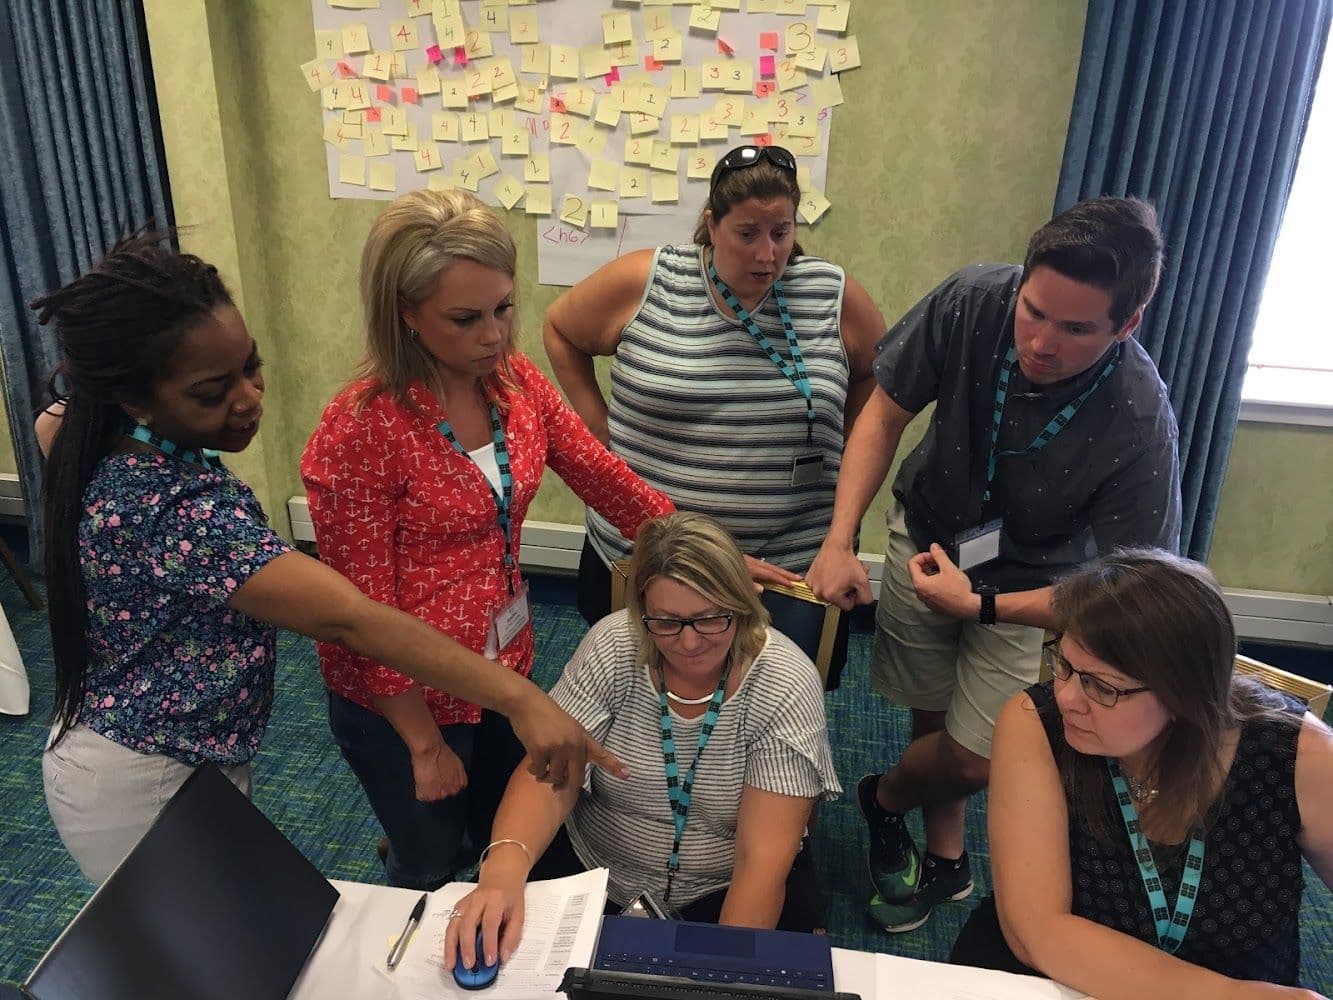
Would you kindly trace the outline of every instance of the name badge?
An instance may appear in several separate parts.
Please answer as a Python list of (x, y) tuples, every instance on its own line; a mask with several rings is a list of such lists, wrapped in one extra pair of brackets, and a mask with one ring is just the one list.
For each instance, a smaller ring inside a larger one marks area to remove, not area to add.
[(793, 459), (791, 478), (791, 486), (797, 486), (819, 483), (823, 475), (823, 451), (814, 451), (798, 452)]
[(1002, 531), (1002, 519), (996, 519), (958, 534), (955, 539), (956, 563), (960, 570), (966, 571), (989, 562), (1000, 556), (1000, 538)]
[(488, 657), (492, 648), (498, 653), (509, 646), (531, 620), (530, 604), (527, 584), (523, 583), (515, 594), (504, 601), (491, 612), (491, 623), (487, 649)]

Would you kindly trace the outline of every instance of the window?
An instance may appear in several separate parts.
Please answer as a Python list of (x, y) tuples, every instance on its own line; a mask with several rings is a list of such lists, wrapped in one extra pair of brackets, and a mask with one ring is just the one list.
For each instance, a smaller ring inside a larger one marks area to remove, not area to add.
[(1279, 234), (1256, 323), (1243, 392), (1242, 418), (1308, 424), (1333, 425), (1333, 310), (1328, 303), (1327, 287), (1331, 279), (1328, 263), (1329, 222), (1333, 219), (1330, 180), (1333, 176), (1333, 63), (1327, 46), (1290, 197)]

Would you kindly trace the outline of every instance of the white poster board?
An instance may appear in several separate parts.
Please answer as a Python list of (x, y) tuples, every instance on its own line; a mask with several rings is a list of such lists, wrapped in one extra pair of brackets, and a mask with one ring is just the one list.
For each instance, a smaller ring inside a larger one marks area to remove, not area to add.
[(461, 187), (475, 192), (487, 202), (538, 216), (540, 282), (570, 285), (621, 252), (689, 239), (704, 201), (712, 166), (725, 151), (740, 144), (778, 144), (794, 152), (802, 169), (801, 221), (814, 224), (830, 206), (823, 194), (833, 110), (842, 100), (839, 74), (861, 65), (855, 36), (845, 33), (852, 0), (714, 0), (713, 4), (643, 0), (312, 0), (316, 57), (300, 65), (308, 87), (320, 92), (330, 197), (388, 199), (416, 187)]

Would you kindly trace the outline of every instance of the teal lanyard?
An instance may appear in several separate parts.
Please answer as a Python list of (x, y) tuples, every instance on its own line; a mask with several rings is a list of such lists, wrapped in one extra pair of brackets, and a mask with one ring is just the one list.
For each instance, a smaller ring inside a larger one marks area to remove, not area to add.
[[(493, 435), (494, 451), (500, 477), (501, 489), (498, 493), (483, 472), (482, 477), (493, 497), (497, 512), (497, 521), (504, 538), (504, 553), (503, 560), (509, 593), (514, 594), (513, 571), (515, 563), (512, 547), (512, 530), (511, 511), (513, 483), (510, 461), (504, 432), (496, 406), (491, 402), (489, 409)], [(475, 461), (454, 435), (449, 421), (445, 418), (436, 427), (459, 454), (475, 465)]]
[(1109, 359), (1093, 384), (1063, 408), (1042, 430), (1025, 449), (997, 451), (998, 437), (1012, 373), (1017, 358), (1015, 346), (1011, 345), (1005, 357), (997, 383), (987, 465), (986, 489), (983, 498), (988, 503), (991, 498), (991, 486), (994, 480), (998, 460), (1002, 458), (1025, 455), (1040, 451), (1068, 424), (1086, 401), (1112, 374), (1118, 362), (1118, 356)]
[(154, 434), (144, 425), (135, 424), (127, 433), (128, 437), (148, 445), (166, 455), (207, 468), (214, 471), (225, 472), (225, 468), (220, 459), (220, 453), (211, 449), (185, 449), (166, 439)]
[(667, 864), (667, 884), (663, 900), (669, 901), (673, 881), (680, 867), (680, 848), (691, 802), (691, 796), (699, 761), (717, 722), (730, 669), (730, 656), (703, 717), (695, 757), (681, 781), (663, 670), (658, 666), (662, 746), (668, 795), (673, 816), (675, 833), (672, 849)]
[(806, 403), (807, 433), (807, 445), (813, 445), (813, 428), (816, 417), (813, 405), (811, 385), (780, 280), (774, 282), (773, 291), (791, 357), (790, 363), (781, 356), (734, 293), (722, 280), (710, 258), (707, 269), (710, 279), (730, 309), (769, 359), (796, 388)]
[(1133, 800), (1116, 760), (1108, 757), (1106, 761), (1123, 819), (1146, 892), (1156, 927), (1159, 948), (1173, 955), (1184, 940), (1199, 891), (1205, 851), (1204, 841), (1196, 834), (1192, 835), (1174, 909), (1169, 911), (1162, 886), (1147, 838), (1142, 834)]

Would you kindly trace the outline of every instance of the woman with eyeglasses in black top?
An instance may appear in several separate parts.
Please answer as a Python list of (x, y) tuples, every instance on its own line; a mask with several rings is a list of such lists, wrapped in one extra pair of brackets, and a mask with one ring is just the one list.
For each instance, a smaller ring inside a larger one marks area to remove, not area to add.
[[(780, 146), (743, 146), (726, 153), (713, 170), (707, 201), (691, 244), (633, 252), (606, 265), (561, 296), (545, 313), (544, 342), (557, 378), (583, 421), (648, 483), (667, 494), (679, 508), (701, 511), (718, 519), (738, 540), (756, 582), (791, 583), (807, 570), (829, 525), (845, 435), (873, 385), (871, 369), (875, 343), (884, 331), (883, 317), (864, 289), (835, 264), (806, 254), (796, 239), (796, 211), (801, 198), (795, 157)], [(580, 610), (591, 623), (608, 612), (610, 561), (627, 558), (631, 543), (592, 512), (580, 567)], [(611, 396), (605, 399), (594, 375), (593, 357), (611, 355)], [(837, 653), (829, 684), (836, 687)]]

